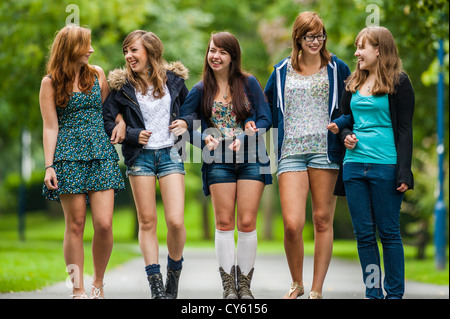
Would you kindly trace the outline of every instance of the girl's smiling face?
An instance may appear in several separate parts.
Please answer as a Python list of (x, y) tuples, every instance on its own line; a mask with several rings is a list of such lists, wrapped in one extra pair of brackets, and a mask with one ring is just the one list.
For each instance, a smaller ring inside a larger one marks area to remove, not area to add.
[(230, 54), (222, 48), (217, 47), (214, 43), (212, 39), (209, 46), (208, 57), (208, 63), (214, 72), (229, 71), (230, 68), (231, 58)]
[(89, 44), (89, 48), (88, 52), (79, 58), (78, 61), (79, 64), (84, 65), (88, 64), (89, 62), (90, 55), (94, 52), (94, 50), (91, 45), (92, 44)]
[(378, 47), (373, 46), (363, 39), (362, 38), (358, 40), (357, 46), (356, 44), (357, 48), (354, 55), (358, 58), (358, 67), (362, 70), (366, 70), (370, 72), (375, 71), (377, 64), (378, 57), (379, 51)]
[(138, 74), (147, 73), (148, 61), (148, 55), (146, 50), (142, 44), (141, 40), (139, 38), (128, 46), (123, 49), (123, 53), (127, 64), (131, 67), (132, 71)]

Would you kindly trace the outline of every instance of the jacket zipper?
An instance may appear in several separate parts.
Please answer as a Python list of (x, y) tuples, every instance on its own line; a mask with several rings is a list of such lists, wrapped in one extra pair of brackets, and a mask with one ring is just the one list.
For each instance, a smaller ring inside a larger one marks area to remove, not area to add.
[(125, 96), (132, 102), (137, 106), (138, 106), (139, 110), (140, 108), (140, 106), (134, 101), (123, 91), (122, 91)]

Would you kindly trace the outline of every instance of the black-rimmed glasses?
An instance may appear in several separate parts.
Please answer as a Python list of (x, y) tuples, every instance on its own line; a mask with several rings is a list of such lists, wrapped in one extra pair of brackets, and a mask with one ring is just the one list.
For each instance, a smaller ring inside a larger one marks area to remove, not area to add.
[(310, 36), (302, 36), (303, 39), (307, 42), (312, 42), (316, 39), (320, 42), (324, 41), (326, 39), (327, 35), (325, 33), (324, 35)]

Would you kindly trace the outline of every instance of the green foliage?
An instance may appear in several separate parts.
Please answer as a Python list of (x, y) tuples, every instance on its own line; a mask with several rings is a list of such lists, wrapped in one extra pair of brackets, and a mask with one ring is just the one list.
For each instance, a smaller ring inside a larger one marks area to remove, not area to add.
[[(256, 75), (264, 86), (276, 62), (289, 54), (292, 24), (300, 11), (310, 10), (317, 11), (325, 22), (328, 35), (328, 49), (347, 63), (351, 69), (355, 69), (354, 44), (355, 36), (366, 24), (368, 4), (379, 6), (380, 24), (390, 29), (396, 40), (404, 68), (408, 73), (414, 86), (416, 97), (416, 105), (414, 121), (414, 148), (413, 171), (416, 177), (416, 190), (407, 192), (402, 210), (408, 217), (408, 224), (405, 229), (415, 228), (418, 221), (424, 220), (430, 224), (435, 199), (434, 192), (437, 171), (436, 148), (436, 83), (439, 69), (436, 56), (437, 40), (445, 39), (444, 75), (446, 86), (445, 101), (448, 106), (448, 72), (449, 58), (448, 35), (449, 5), (447, 0), (258, 0), (147, 0), (143, 1), (123, 0), (96, 1), (86, 0), (63, 0), (55, 1), (33, 0), (8, 0), (0, 2), (0, 146), (2, 164), (0, 168), (0, 209), (14, 210), (20, 171), (20, 134), (25, 127), (31, 132), (33, 139), (31, 148), (36, 170), (40, 171), (43, 166), (42, 127), (38, 97), (41, 80), (45, 73), (45, 66), (49, 48), (57, 31), (63, 27), (71, 13), (66, 11), (67, 5), (74, 4), (79, 8), (81, 25), (91, 27), (94, 52), (90, 62), (101, 66), (107, 74), (110, 70), (123, 66), (122, 41), (129, 32), (136, 29), (143, 29), (155, 32), (165, 44), (165, 57), (167, 61), (181, 60), (190, 70), (190, 78), (187, 83), (189, 89), (200, 79), (207, 42), (211, 32), (227, 30), (235, 34), (241, 42), (244, 69)], [(186, 201), (197, 201), (203, 199), (201, 189), (200, 164), (189, 164), (186, 182)], [(341, 212), (337, 212), (338, 219), (347, 217), (344, 204)], [(448, 107), (445, 108), (445, 125), (448, 129)], [(444, 165), (448, 174), (448, 150)], [(445, 201), (448, 208), (448, 189), (445, 194)], [(448, 134), (444, 146), (448, 149)]]

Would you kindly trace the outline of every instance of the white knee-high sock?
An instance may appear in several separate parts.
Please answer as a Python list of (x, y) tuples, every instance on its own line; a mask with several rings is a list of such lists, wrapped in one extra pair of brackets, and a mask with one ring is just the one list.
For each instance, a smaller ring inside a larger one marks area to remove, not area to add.
[(243, 274), (248, 275), (248, 274), (254, 266), (255, 262), (257, 247), (257, 233), (256, 228), (254, 231), (248, 232), (242, 232), (238, 231), (237, 254), (237, 264)]
[(215, 245), (216, 257), (219, 263), (219, 267), (223, 268), (225, 272), (230, 273), (232, 268), (235, 264), (235, 247), (234, 234), (234, 230), (230, 231), (223, 231), (216, 229), (215, 232)]

